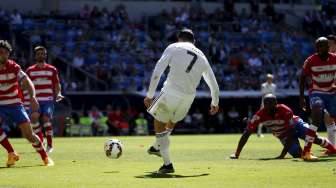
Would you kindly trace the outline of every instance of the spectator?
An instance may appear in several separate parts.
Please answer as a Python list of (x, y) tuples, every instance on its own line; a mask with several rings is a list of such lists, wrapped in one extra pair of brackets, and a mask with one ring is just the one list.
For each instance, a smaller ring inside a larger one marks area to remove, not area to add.
[(138, 118), (136, 118), (135, 123), (135, 131), (136, 135), (147, 135), (149, 134), (148, 129), (148, 120), (144, 118), (144, 113), (140, 113)]

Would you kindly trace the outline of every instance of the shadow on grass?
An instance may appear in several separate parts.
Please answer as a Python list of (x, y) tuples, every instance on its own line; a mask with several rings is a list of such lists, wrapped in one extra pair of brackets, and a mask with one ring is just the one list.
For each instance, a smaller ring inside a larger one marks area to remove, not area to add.
[(0, 167), (0, 169), (13, 169), (28, 168), (40, 167), (43, 166), (43, 167), (46, 166), (41, 164), (39, 165), (33, 165), (19, 166), (5, 167)]
[(110, 174), (115, 173), (119, 173), (119, 171), (109, 171), (107, 172), (102, 172), (105, 173), (109, 174), (112, 173)]
[(304, 161), (303, 159), (299, 158), (287, 158), (283, 159), (267, 158), (251, 159), (239, 159), (242, 160), (252, 160), (267, 161), (274, 160), (274, 161), (291, 160), (294, 162), (309, 162), (307, 163), (312, 162), (331, 162), (336, 161), (336, 157), (332, 156), (320, 156), (318, 160), (314, 161)]
[(163, 174), (155, 172), (147, 172), (148, 174), (137, 176), (134, 177), (137, 178), (190, 178), (197, 177), (208, 176), (209, 174), (207, 173), (195, 175), (186, 175), (170, 174)]
[(319, 157), (319, 159), (314, 161), (315, 160), (309, 161), (305, 161), (301, 159), (296, 159), (292, 161), (296, 162), (302, 162), (311, 163), (326, 162), (331, 162), (336, 161), (336, 158), (325, 158)]
[(290, 158), (280, 159), (275, 159), (274, 157), (272, 158), (260, 158), (256, 160), (266, 161), (273, 160), (279, 160), (277, 161), (284, 160), (288, 159)]

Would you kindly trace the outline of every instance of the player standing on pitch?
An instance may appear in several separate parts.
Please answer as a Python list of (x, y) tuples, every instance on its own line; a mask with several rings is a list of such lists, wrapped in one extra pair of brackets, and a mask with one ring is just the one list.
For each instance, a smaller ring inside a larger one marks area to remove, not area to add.
[[(29, 67), (26, 72), (32, 81), (35, 87), (36, 91), (36, 97), (38, 101), (40, 108), (37, 110), (30, 109), (29, 111), (31, 115), (32, 127), (34, 131), (40, 138), (43, 142), (43, 137), (42, 128), (39, 123), (39, 118), (42, 118), (43, 126), (45, 130), (45, 134), (47, 139), (47, 152), (49, 153), (53, 151), (53, 147), (52, 142), (53, 131), (52, 127), (51, 120), (53, 116), (54, 106), (54, 101), (59, 102), (65, 97), (61, 93), (61, 87), (58, 75), (58, 71), (55, 67), (51, 65), (46, 63), (47, 57), (47, 51), (45, 47), (41, 46), (36, 46), (34, 50), (36, 64)], [(29, 95), (27, 95), (27, 91), (24, 91), (25, 107), (29, 106)]]
[[(31, 106), (33, 110), (38, 110), (38, 104), (37, 100), (35, 96), (35, 92), (34, 85), (26, 74), (22, 71), (20, 66), (14, 61), (9, 59), (10, 54), (12, 50), (11, 45), (6, 41), (0, 39), (0, 119), (3, 120), (8, 118), (18, 125), (21, 130), (22, 134), (32, 145), (35, 149), (40, 155), (43, 161), (46, 166), (51, 166), (55, 164), (48, 156), (42, 144), (42, 142), (36, 134), (34, 134), (31, 128), (30, 120), (22, 104), (21, 98), (19, 96), (19, 87), (28, 91), (30, 98)], [(7, 139), (6, 135), (1, 130), (0, 139), (0, 143), (9, 151), (8, 157), (7, 166), (11, 166), (15, 164), (19, 157), (8, 144), (3, 142), (3, 141)]]
[[(316, 48), (316, 53), (312, 55), (306, 59), (303, 66), (303, 70), (300, 77), (300, 105), (303, 110), (306, 110), (306, 104), (304, 94), (306, 79), (308, 76), (311, 80), (309, 92), (309, 97), (311, 110), (311, 114), (312, 124), (309, 126), (316, 131), (323, 121), (325, 122), (328, 132), (328, 138), (331, 143), (335, 144), (335, 125), (334, 118), (336, 118), (336, 82), (335, 78), (336, 74), (336, 54), (330, 53), (329, 50), (329, 44), (328, 39), (324, 37), (321, 37), (316, 40), (315, 44)], [(329, 153), (328, 149), (325, 154)]]
[[(146, 98), (144, 99), (144, 103), (147, 108), (147, 110), (154, 118), (154, 127), (156, 135), (156, 142), (148, 149), (148, 153), (157, 155), (162, 157), (164, 162), (163, 166), (157, 171), (160, 173), (173, 173), (174, 169), (169, 156), (169, 137), (176, 123), (184, 118), (188, 112), (196, 94), (196, 89), (200, 82), (202, 75), (211, 91), (211, 95), (212, 99), (210, 107), (210, 114), (213, 115), (218, 112), (219, 94), (219, 88), (214, 74), (204, 54), (194, 45), (195, 41), (193, 32), (189, 29), (183, 29), (178, 34), (178, 42), (172, 44), (167, 47), (160, 59), (157, 63), (153, 72)], [(169, 65), (170, 68), (169, 73), (162, 89), (158, 97), (154, 101), (153, 98), (161, 76), (164, 71)]]

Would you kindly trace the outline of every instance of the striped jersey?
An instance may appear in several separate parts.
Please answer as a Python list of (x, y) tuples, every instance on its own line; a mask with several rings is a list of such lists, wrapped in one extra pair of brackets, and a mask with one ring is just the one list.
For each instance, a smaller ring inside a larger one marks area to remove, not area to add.
[(277, 104), (276, 108), (276, 112), (274, 116), (268, 115), (265, 109), (266, 108), (262, 108), (256, 113), (248, 124), (247, 129), (251, 131), (251, 132), (255, 132), (259, 124), (262, 123), (262, 125), (268, 128), (272, 131), (273, 135), (281, 139), (282, 138), (287, 137), (289, 132), (293, 131), (294, 125), (298, 122), (299, 118), (298, 116), (294, 115), (293, 114), (292, 110), (287, 106), (283, 104)]
[[(26, 73), (32, 81), (34, 85), (36, 92), (36, 97), (38, 102), (47, 101), (53, 101), (54, 99), (54, 91), (55, 85), (59, 83), (58, 70), (53, 66), (49, 64), (45, 63), (40, 67), (36, 64), (29, 67), (26, 71)], [(28, 91), (25, 90), (23, 91), (24, 95), (24, 103), (25, 107), (30, 105)]]
[(336, 54), (330, 53), (328, 58), (327, 61), (323, 61), (318, 55), (319, 54), (314, 54), (307, 58), (303, 66), (303, 71), (306, 76), (311, 77), (310, 93), (314, 92), (321, 93), (334, 94), (335, 91), (332, 90), (332, 86), (336, 81), (335, 77), (336, 75)]
[(26, 75), (21, 69), (21, 68), (15, 61), (11, 60), (7, 60), (7, 62), (5, 62), (4, 67), (0, 69), (0, 106), (5, 105), (17, 105), (22, 103), (21, 99), (19, 95), (19, 83)]

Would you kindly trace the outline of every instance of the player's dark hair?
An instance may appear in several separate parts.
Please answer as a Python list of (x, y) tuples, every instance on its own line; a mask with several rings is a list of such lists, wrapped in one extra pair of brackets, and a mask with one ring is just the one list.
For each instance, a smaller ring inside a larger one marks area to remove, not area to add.
[(47, 51), (45, 47), (40, 45), (40, 46), (35, 47), (34, 50), (35, 55), (37, 51), (41, 50), (45, 51), (46, 54), (47, 52)]
[(320, 38), (316, 39), (315, 44), (317, 46), (319, 46), (323, 44), (328, 44), (328, 39), (325, 37), (318, 37)]
[(277, 99), (275, 95), (271, 94), (266, 94), (264, 97), (263, 101), (265, 104), (265, 101), (275, 101), (275, 103), (277, 103)]
[(186, 41), (194, 43), (195, 41), (194, 34), (192, 30), (188, 29), (183, 29), (180, 31), (179, 32), (177, 36), (178, 38), (184, 40), (182, 41)]
[(336, 36), (334, 35), (328, 35), (326, 38), (329, 40), (335, 41), (336, 43)]
[(12, 51), (12, 47), (8, 41), (6, 40), (0, 40), (0, 48), (4, 48), (7, 49), (11, 54)]

